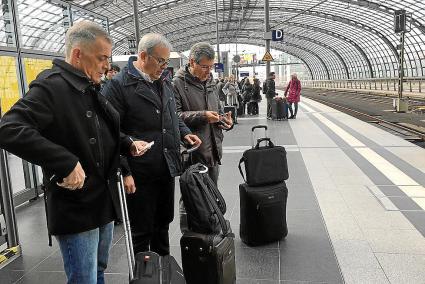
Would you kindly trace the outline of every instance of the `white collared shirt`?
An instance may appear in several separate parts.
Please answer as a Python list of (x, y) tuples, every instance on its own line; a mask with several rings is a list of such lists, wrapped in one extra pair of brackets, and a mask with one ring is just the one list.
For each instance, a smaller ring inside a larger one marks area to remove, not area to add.
[(149, 75), (145, 73), (141, 70), (135, 65), (135, 61), (134, 60), (133, 64), (135, 68), (140, 74), (147, 82), (152, 83), (155, 81), (151, 79)]

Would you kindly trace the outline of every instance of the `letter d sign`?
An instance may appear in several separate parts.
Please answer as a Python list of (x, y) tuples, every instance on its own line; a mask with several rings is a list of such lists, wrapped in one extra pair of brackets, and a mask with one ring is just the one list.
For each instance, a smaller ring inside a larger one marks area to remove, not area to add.
[(272, 30), (272, 41), (283, 41), (283, 30), (279, 30), (281, 29), (277, 30)]

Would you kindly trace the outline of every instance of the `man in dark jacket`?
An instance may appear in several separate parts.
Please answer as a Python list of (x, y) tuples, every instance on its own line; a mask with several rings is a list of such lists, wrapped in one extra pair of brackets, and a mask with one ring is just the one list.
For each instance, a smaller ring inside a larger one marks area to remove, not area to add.
[(217, 84), (216, 83), (217, 91), (218, 95), (221, 106), (222, 107), (224, 107), (226, 103), (226, 94), (224, 94), (223, 89), (225, 82), (224, 78), (220, 78)]
[(207, 42), (201, 42), (192, 46), (189, 56), (189, 65), (182, 67), (176, 74), (173, 81), (178, 115), (182, 118), (186, 124), (194, 133), (198, 135), (203, 142), (199, 149), (192, 154), (194, 162), (200, 162), (209, 167), (208, 172), (213, 181), (217, 184), (219, 172), (219, 166), (222, 155), (222, 144), (223, 136), (222, 129), (230, 129), (233, 124), (230, 113), (224, 114), (218, 99), (217, 90), (210, 75), (210, 71), (214, 64), (215, 53), (213, 48)]
[(136, 156), (136, 148), (142, 148), (145, 143), (139, 142), (135, 145), (123, 135), (120, 140), (119, 119), (118, 114), (98, 91), (102, 76), (109, 67), (108, 59), (111, 55), (112, 42), (107, 32), (95, 23), (83, 21), (77, 23), (68, 30), (65, 41), (66, 61), (55, 59), (52, 68), (42, 72), (30, 86), (28, 93), (13, 106), (3, 117), (0, 124), (0, 147), (42, 167), (45, 187), (47, 221), (49, 233), (57, 238), (63, 258), (65, 270), (69, 283), (104, 283), (103, 272), (107, 265), (113, 230), (113, 220), (119, 217), (120, 208), (116, 183), (116, 175), (119, 164), (120, 145), (121, 152), (126, 154), (132, 151)]
[(185, 140), (191, 144), (200, 144), (201, 142), (197, 136), (192, 134), (190, 130), (177, 115), (174, 96), (172, 86), (164, 70), (168, 66), (171, 47), (168, 41), (160, 34), (147, 34), (140, 40), (138, 48), (138, 57), (130, 57), (127, 65), (122, 71), (106, 84), (102, 92), (120, 114), (122, 131), (126, 134), (132, 136), (134, 140), (141, 140), (147, 142), (154, 142), (150, 149), (141, 157), (131, 157), (127, 159), (130, 172), (124, 179), (125, 187), (135, 193), (127, 196), (130, 220), (135, 253), (150, 250), (162, 255), (169, 255), (169, 225), (174, 217), (174, 178), (181, 174), (180, 141)]
[(267, 119), (271, 119), (271, 104), (273, 99), (276, 95), (275, 84), (275, 72), (271, 72), (270, 71), (269, 76), (266, 82), (266, 91), (265, 95), (267, 99)]

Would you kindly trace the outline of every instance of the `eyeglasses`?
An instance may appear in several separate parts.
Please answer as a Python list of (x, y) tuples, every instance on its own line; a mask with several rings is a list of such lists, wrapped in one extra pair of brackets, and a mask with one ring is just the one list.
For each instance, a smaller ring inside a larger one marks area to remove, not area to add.
[(205, 71), (210, 70), (215, 66), (213, 65), (202, 65), (198, 64), (201, 68), (201, 69)]
[(167, 60), (162, 58), (158, 58), (152, 55), (148, 55), (153, 58), (157, 61), (157, 64), (162, 67), (165, 66), (169, 65), (170, 61), (169, 59)]

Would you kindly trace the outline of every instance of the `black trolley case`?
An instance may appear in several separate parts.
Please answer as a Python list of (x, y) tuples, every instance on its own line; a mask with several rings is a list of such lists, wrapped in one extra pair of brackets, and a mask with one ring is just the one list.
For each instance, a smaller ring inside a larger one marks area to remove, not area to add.
[(117, 174), (117, 182), (122, 215), (127, 255), (129, 267), (129, 284), (186, 284), (182, 270), (172, 255), (161, 256), (156, 253), (151, 251), (141, 252), (134, 256), (133, 245), (131, 237), (131, 231), (124, 186), (122, 176), (119, 171)]
[(265, 244), (280, 240), (286, 236), (288, 232), (286, 220), (286, 208), (288, 192), (285, 181), (277, 184), (254, 187), (249, 186), (245, 183), (239, 185), (240, 201), (240, 237), (243, 242), (251, 246), (256, 246)]
[[(184, 232), (180, 240), (183, 269), (186, 280), (188, 284), (232, 284), (236, 283), (235, 249), (234, 244), (234, 235), (231, 231), (230, 225), (223, 215), (226, 207), (224, 201), (220, 193), (208, 175), (208, 168), (201, 164), (196, 164), (189, 167), (181, 177), (180, 182), (183, 198), (188, 216), (189, 230)], [(199, 207), (207, 208), (211, 215), (209, 219), (202, 218), (202, 216), (193, 216), (196, 214), (204, 215), (206, 211)], [(192, 189), (198, 192), (191, 193)], [(203, 232), (196, 232), (192, 230), (198, 230)]]
[(272, 120), (286, 120), (288, 116), (287, 107), (288, 109), (286, 100), (279, 97), (276, 97), (272, 100), (271, 105), (271, 116)]
[[(286, 209), (288, 192), (285, 181), (289, 176), (285, 148), (278, 146), (274, 146), (267, 136), (267, 125), (259, 125), (252, 127), (252, 149), (246, 150), (241, 159), (239, 165), (239, 169), (242, 176), (245, 180), (241, 167), (241, 163), (245, 162), (246, 182), (239, 185), (240, 203), (240, 237), (243, 242), (251, 246), (261, 245), (280, 240), (286, 236), (288, 232), (286, 220)], [(265, 137), (257, 140), (257, 144), (255, 146), (254, 133), (255, 129), (261, 128), (265, 128)], [(263, 147), (259, 147), (260, 143), (264, 141), (269, 144)]]

